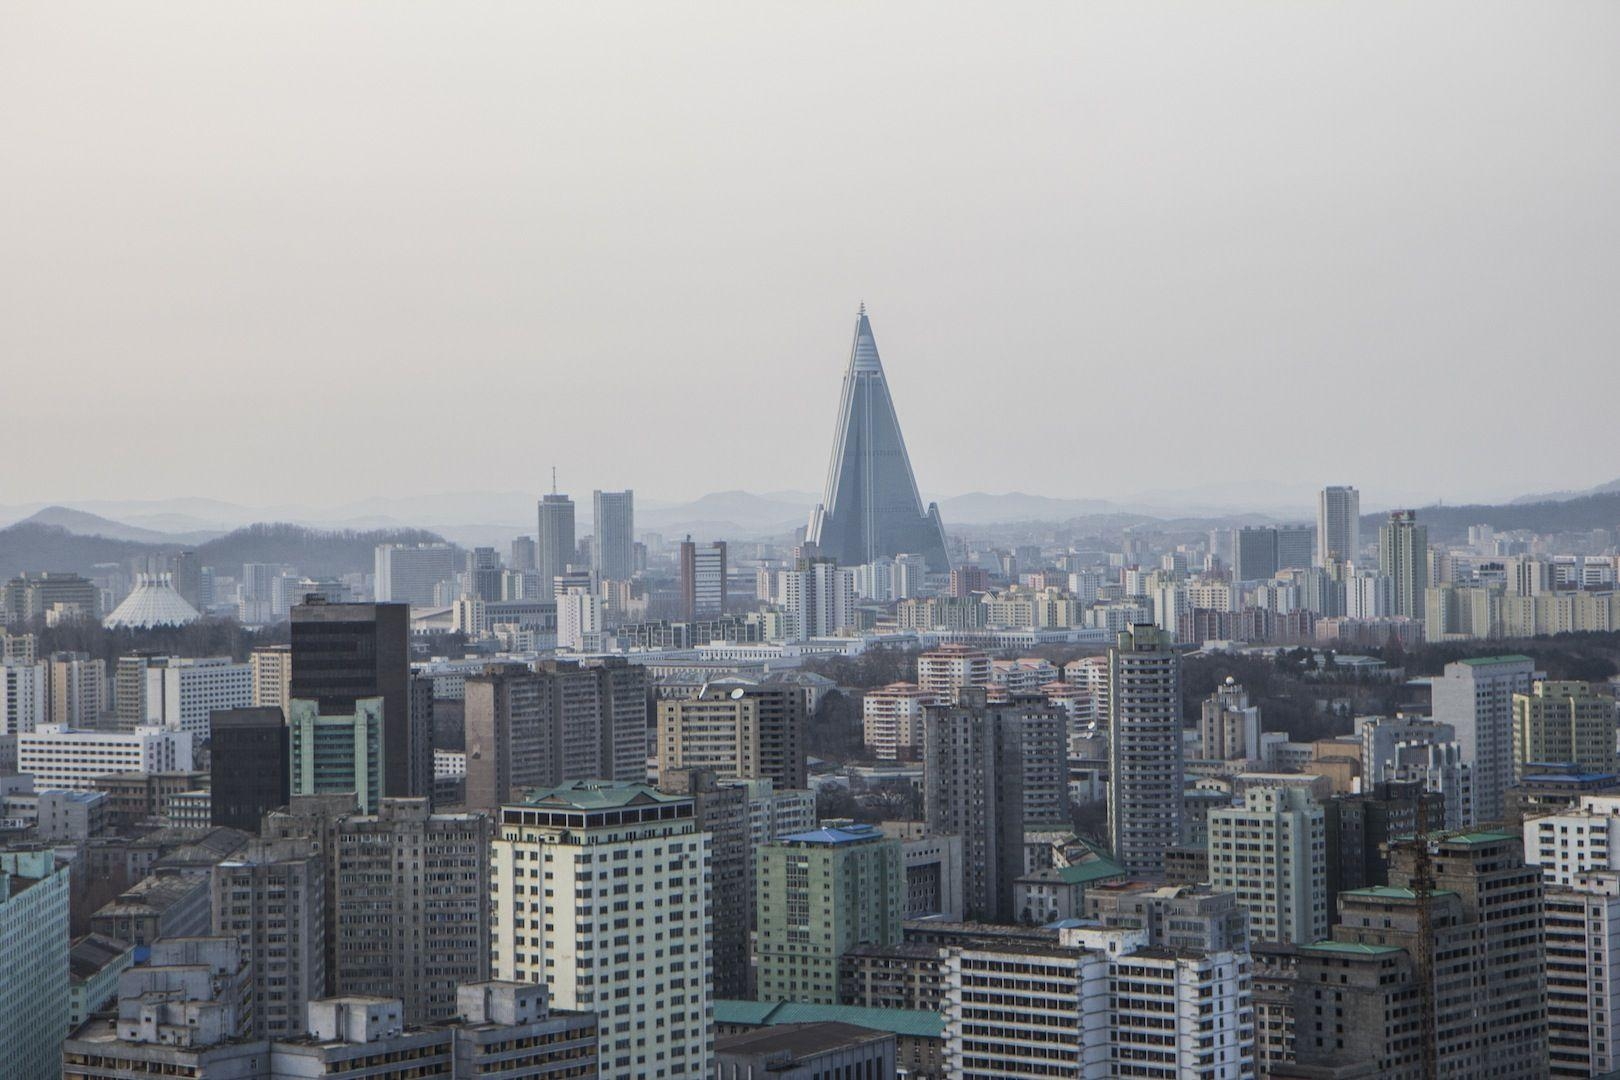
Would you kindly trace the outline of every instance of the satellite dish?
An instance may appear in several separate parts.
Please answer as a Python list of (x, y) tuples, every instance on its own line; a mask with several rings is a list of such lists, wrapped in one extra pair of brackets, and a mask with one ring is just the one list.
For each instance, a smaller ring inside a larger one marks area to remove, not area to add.
[(732, 690), (730, 697), (734, 700), (739, 700), (743, 699), (745, 695), (745, 690), (740, 687)]

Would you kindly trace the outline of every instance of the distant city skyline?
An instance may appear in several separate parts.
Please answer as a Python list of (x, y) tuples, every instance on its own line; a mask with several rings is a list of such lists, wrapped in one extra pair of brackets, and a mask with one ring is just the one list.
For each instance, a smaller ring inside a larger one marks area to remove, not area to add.
[[(1462, 501), (1605, 482), (1620, 473), (1607, 440), (1617, 309), (1612, 71), (1620, 8), (1378, 3), (1317, 10), (1270, 5), (1032, 7), (991, 18), (942, 18), (934, 7), (682, 10), (420, 8), (391, 14), (296, 2), (271, 9), (179, 3), (159, 9), (18, 5), (0, 42), (0, 241), (8, 317), (0, 325), (8, 399), (72, 403), (13, 412), (6, 502), (187, 494), (330, 503), (372, 492), (547, 489), (553, 463), (577, 500), (597, 488), (684, 499), (709, 490), (818, 490), (846, 357), (848, 313), (863, 300), (883, 327), (885, 365), (924, 495), (996, 490), (1099, 497), (1226, 484), (1235, 475), (1292, 484), (1356, 483), (1370, 503), (1403, 488)], [(733, 454), (673, 453), (666, 429), (696, 404)], [(1214, 418), (1247, 430), (1213, 445), (1254, 451), (1203, 453)]]

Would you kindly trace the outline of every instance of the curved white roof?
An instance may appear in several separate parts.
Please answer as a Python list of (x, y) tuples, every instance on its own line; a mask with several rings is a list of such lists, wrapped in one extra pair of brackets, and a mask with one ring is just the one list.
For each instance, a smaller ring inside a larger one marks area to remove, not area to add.
[(137, 586), (114, 611), (102, 621), (106, 628), (144, 628), (185, 625), (198, 620), (201, 615), (172, 588), (169, 574), (147, 575), (137, 575)]

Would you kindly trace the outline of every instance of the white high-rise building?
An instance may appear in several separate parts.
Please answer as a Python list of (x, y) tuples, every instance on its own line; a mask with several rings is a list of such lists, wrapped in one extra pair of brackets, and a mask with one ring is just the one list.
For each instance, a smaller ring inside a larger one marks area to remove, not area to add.
[(577, 781), (531, 795), (525, 803), (501, 807), (498, 835), (492, 844), (491, 893), (493, 978), (545, 984), (557, 1007), (599, 1013), (600, 1076), (606, 1080), (707, 1080), (712, 1075), (714, 1046), (709, 995), (712, 929), (707, 888), (711, 836), (695, 827), (693, 798), (666, 794), (644, 784)]
[(1442, 676), (1431, 681), (1431, 716), (1437, 722), (1451, 724), (1462, 752), (1463, 761), (1473, 768), (1473, 808), (1475, 824), (1501, 821), (1504, 810), (1504, 793), (1514, 782), (1513, 751), (1513, 694), (1529, 694), (1535, 675), (1535, 663), (1528, 656), (1514, 655), (1474, 658), (1446, 665)]
[(1546, 994), (1549, 1017), (1548, 1040), (1551, 1078), (1572, 1078), (1611, 1075), (1620, 1062), (1620, 872), (1596, 871), (1578, 875), (1568, 886), (1548, 885), (1544, 895), (1546, 946)]
[(47, 675), (44, 663), (25, 663), (18, 661), (5, 661), (0, 667), (0, 734), (13, 735), (34, 730), (48, 721), (47, 703), (48, 697)]
[(559, 649), (581, 652), (599, 649), (602, 630), (602, 603), (599, 597), (584, 589), (571, 587), (556, 596), (557, 614), (557, 641)]
[(379, 602), (403, 602), (420, 606), (433, 605), (438, 585), (454, 578), (456, 570), (453, 546), (443, 543), (413, 544), (381, 544), (375, 548), (375, 599)]
[(1184, 770), (1179, 654), (1174, 649), (1173, 636), (1150, 625), (1138, 625), (1118, 636), (1118, 644), (1109, 651), (1109, 736), (1110, 777), (1108, 811), (1114, 858), (1132, 874), (1158, 876), (1164, 872), (1164, 852), (1180, 842)]
[(817, 637), (835, 636), (856, 626), (854, 571), (829, 562), (817, 562), (802, 570), (783, 571), (779, 577), (780, 601), (788, 616), (795, 640), (802, 640)]
[(914, 759), (921, 755), (922, 747), (922, 724), (924, 707), (933, 699), (929, 692), (914, 684), (901, 682), (892, 684), (867, 692), (863, 699), (863, 721), (864, 743), (876, 758), (885, 760)]
[(1248, 950), (1210, 951), (1151, 947), (1146, 929), (1078, 928), (1061, 930), (1058, 944), (1047, 946), (950, 946), (945, 949), (942, 978), (946, 1076), (1019, 1080), (1061, 1076), (1081, 1080), (1103, 1080), (1123, 1075), (1171, 1080), (1242, 1080), (1255, 1073), (1254, 1003)]
[(213, 711), (248, 707), (254, 703), (254, 682), (252, 665), (234, 663), (230, 657), (176, 658), (170, 657), (165, 667), (148, 670), (148, 710), (152, 710), (155, 704), (151, 699), (151, 679), (161, 678), (161, 724), (168, 729), (189, 732), (196, 739), (207, 739), (210, 731), (210, 717)]
[(93, 790), (95, 778), (121, 772), (187, 772), (193, 768), (192, 739), (189, 733), (154, 727), (140, 727), (131, 732), (78, 731), (63, 725), (42, 725), (33, 732), (18, 735), (18, 771), (33, 775), (35, 790)]
[(987, 652), (964, 645), (948, 644), (920, 655), (917, 661), (918, 684), (932, 703), (947, 704), (955, 700), (957, 690), (968, 687), (988, 687), (992, 680), (993, 665)]
[(1318, 505), (1315, 560), (1315, 566), (1326, 566), (1330, 556), (1342, 561), (1353, 561), (1360, 557), (1360, 509), (1359, 492), (1354, 486), (1327, 486), (1319, 493)]
[(1523, 825), (1525, 863), (1539, 866), (1547, 883), (1572, 886), (1582, 875), (1592, 871), (1620, 871), (1620, 796), (1608, 795), (1583, 795), (1578, 805), (1550, 815), (1526, 819)]
[(628, 580), (634, 575), (634, 504), (633, 491), (612, 492), (597, 490), (593, 494), (593, 518), (594, 538), (592, 546), (592, 568), (599, 580)]
[(1305, 789), (1296, 787), (1264, 787), (1247, 790), (1242, 807), (1213, 809), (1208, 814), (1208, 850), (1210, 883), (1218, 890), (1233, 892), (1248, 911), (1254, 940), (1283, 944), (1306, 945), (1326, 938), (1328, 929), (1327, 846), (1324, 810)]

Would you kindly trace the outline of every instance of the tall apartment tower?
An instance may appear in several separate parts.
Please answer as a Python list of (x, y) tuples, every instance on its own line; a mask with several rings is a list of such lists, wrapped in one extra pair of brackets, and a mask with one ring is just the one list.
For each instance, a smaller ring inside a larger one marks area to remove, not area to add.
[(305, 1034), (308, 1003), (325, 996), (326, 982), (325, 900), (325, 867), (317, 844), (310, 839), (255, 841), (212, 870), (213, 934), (235, 937), (250, 960), (254, 1007), (251, 1035), (255, 1038), (294, 1039)]
[(1550, 1018), (1548, 1037), (1552, 1078), (1578, 1078), (1611, 1075), (1620, 1059), (1620, 1005), (1617, 1001), (1616, 971), (1620, 969), (1620, 875), (1606, 870), (1581, 873), (1571, 886), (1546, 885), (1547, 1002)]
[(1474, 823), (1501, 822), (1504, 809), (1504, 793), (1514, 782), (1513, 736), (1514, 720), (1514, 694), (1530, 694), (1535, 672), (1534, 660), (1520, 654), (1470, 659), (1447, 664), (1441, 677), (1431, 681), (1431, 714), (1434, 721), (1452, 726), (1465, 763), (1472, 767)]
[(1175, 651), (1173, 635), (1150, 625), (1138, 625), (1119, 634), (1118, 643), (1109, 651), (1109, 765), (1108, 818), (1115, 860), (1134, 875), (1163, 876), (1165, 851), (1180, 842), (1184, 772), (1181, 702), (1180, 655)]
[(945, 704), (955, 699), (957, 690), (967, 687), (987, 687), (990, 683), (993, 666), (988, 652), (959, 644), (945, 644), (933, 650), (920, 654), (917, 661), (918, 684), (936, 704)]
[(539, 573), (543, 593), (550, 594), (554, 580), (565, 573), (576, 556), (575, 517), (575, 504), (569, 496), (553, 493), (542, 497), (538, 505), (535, 566)]
[(211, 824), (257, 833), (264, 814), (287, 805), (291, 794), (290, 783), (289, 730), (279, 706), (221, 710), (211, 716), (210, 762), (211, 774)]
[(1259, 760), (1261, 724), (1259, 706), (1251, 705), (1245, 689), (1229, 676), (1201, 706), (1199, 729), (1201, 753), (1204, 759), (1214, 761)]
[(1354, 486), (1328, 486), (1319, 491), (1318, 502), (1315, 560), (1315, 566), (1325, 567), (1331, 557), (1343, 562), (1357, 562), (1360, 557), (1360, 507), (1359, 492)]
[(381, 698), (368, 698), (357, 701), (349, 714), (321, 713), (314, 701), (294, 698), (288, 720), (288, 778), (290, 795), (352, 795), (357, 805), (368, 811), (374, 810), (385, 793), (383, 774), (385, 747)]
[(709, 902), (710, 836), (695, 827), (693, 800), (638, 784), (575, 781), (503, 807), (492, 851), (490, 916), (494, 979), (545, 984), (556, 1007), (600, 1014), (599, 1075), (604, 1080), (634, 1080), (662, 1075), (667, 1080), (709, 1080), (714, 1056), (710, 995), (712, 926)]
[(712, 769), (723, 779), (768, 779), (781, 788), (805, 788), (806, 779), (804, 695), (797, 686), (786, 684), (754, 684), (722, 680), (705, 685), (695, 699), (666, 699), (658, 703), (657, 736), (657, 765), (659, 778), (694, 768)]
[(550, 787), (574, 779), (645, 780), (647, 743), (647, 690), (645, 668), (617, 657), (584, 666), (560, 660), (542, 662), (536, 670), (520, 664), (495, 664), (466, 679), (464, 720), (467, 757), (466, 806), (491, 811), (518, 798), (525, 788)]
[(409, 684), (409, 606), (402, 603), (340, 604), (318, 602), (295, 605), (291, 613), (291, 664), (290, 698), (316, 701), (320, 715), (352, 715), (359, 700), (381, 698), (384, 760), (382, 794), (392, 797), (432, 794), (432, 755), (430, 718), (411, 708)]
[(712, 769), (692, 769), (660, 777), (660, 791), (693, 798), (696, 829), (711, 835), (710, 888), (714, 997), (719, 1000), (754, 1000), (750, 974), (750, 943), (756, 915), (754, 849), (751, 837), (751, 806), (747, 784), (721, 780)]
[(95, 728), (102, 712), (107, 708), (107, 682), (105, 661), (81, 652), (56, 652), (46, 660), (48, 722), (79, 729)]
[(592, 568), (599, 580), (628, 580), (634, 576), (634, 502), (632, 489), (618, 492), (595, 490), (593, 494), (593, 521), (594, 535)]
[(679, 581), (682, 617), (689, 621), (702, 617), (723, 614), (727, 604), (727, 547), (725, 541), (717, 541), (700, 547), (688, 536), (679, 546)]
[(964, 873), (963, 900), (969, 921), (1014, 922), (1014, 881), (1024, 873), (1024, 730), (1017, 710), (987, 707), (983, 688), (961, 689), (955, 703), (927, 708), (924, 719), (924, 800), (928, 832), (962, 836)]
[(1391, 579), (1393, 591), (1393, 615), (1422, 620), (1426, 614), (1425, 597), (1429, 582), (1427, 528), (1417, 522), (1415, 510), (1391, 511), (1389, 519), (1379, 530), (1379, 565), (1381, 575)]
[(844, 379), (823, 501), (813, 510), (805, 539), (821, 553), (848, 567), (867, 565), (879, 557), (913, 553), (922, 555), (933, 573), (950, 571), (943, 529), (936, 504), (922, 504), (868, 317), (863, 304), (857, 316), (848, 365)]
[(14, 735), (34, 731), (48, 722), (48, 701), (46, 668), (44, 664), (18, 661), (0, 661), (0, 734)]
[(285, 715), (290, 706), (291, 696), (292, 654), (291, 645), (269, 645), (254, 648), (248, 657), (252, 680), (252, 705), (256, 707), (280, 707)]
[(1243, 806), (1211, 810), (1208, 815), (1208, 850), (1210, 882), (1215, 889), (1234, 893), (1248, 912), (1250, 931), (1255, 940), (1280, 944), (1306, 945), (1325, 938), (1328, 930), (1327, 845), (1324, 808), (1302, 787), (1250, 788)]
[(1620, 773), (1620, 758), (1616, 752), (1616, 704), (1612, 697), (1597, 692), (1595, 687), (1585, 682), (1537, 680), (1528, 694), (1516, 693), (1512, 696), (1514, 781), (1521, 781), (1527, 766), (1542, 763), (1574, 764), (1576, 773)]
[(490, 940), (488, 922), (491, 819), (480, 813), (433, 813), (426, 798), (384, 799), (375, 815), (347, 815), (337, 825), (335, 844), (336, 904), (333, 988), (338, 995), (403, 996), (407, 1023), (436, 1023), (455, 1016), (457, 985), (489, 979)]
[(20, 1080), (57, 1080), (63, 1075), (60, 1043), (66, 1033), (71, 1012), (69, 973), (69, 867), (57, 864), (53, 849), (0, 851), (0, 972), (0, 1052), (5, 1055), (5, 1075)]
[(858, 945), (890, 946), (901, 942), (905, 884), (900, 840), (887, 837), (873, 825), (852, 825), (791, 835), (762, 848), (758, 854), (756, 951), (760, 1000), (838, 1004), (840, 957)]

